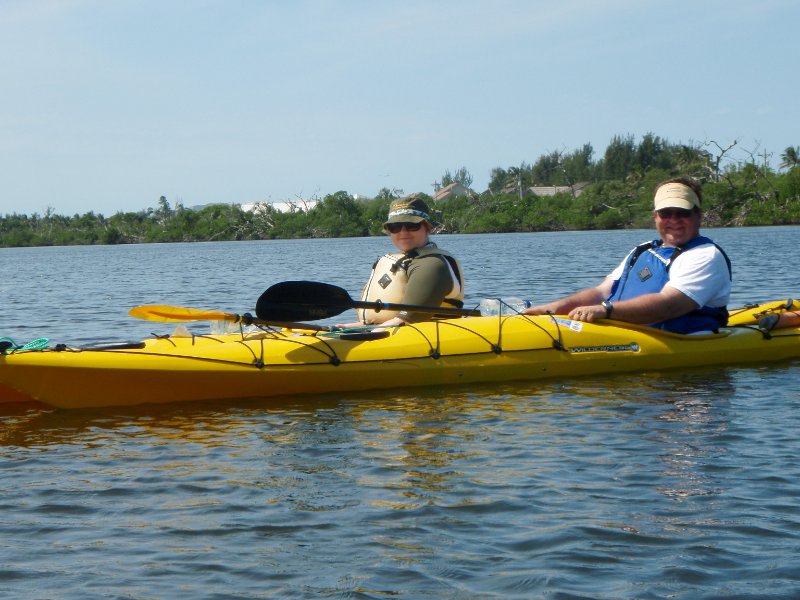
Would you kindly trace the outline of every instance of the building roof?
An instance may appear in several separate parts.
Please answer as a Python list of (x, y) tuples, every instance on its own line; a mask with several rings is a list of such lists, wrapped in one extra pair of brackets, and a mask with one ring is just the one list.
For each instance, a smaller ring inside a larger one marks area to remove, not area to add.
[(470, 190), (462, 184), (458, 182), (454, 182), (438, 190), (433, 197), (434, 202), (442, 200), (452, 196), (460, 196), (469, 194)]

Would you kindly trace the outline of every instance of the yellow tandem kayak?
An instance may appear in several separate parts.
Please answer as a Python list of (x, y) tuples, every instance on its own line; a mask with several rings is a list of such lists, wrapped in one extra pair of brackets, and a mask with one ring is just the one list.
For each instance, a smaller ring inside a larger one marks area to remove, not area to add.
[(7, 350), (0, 357), (0, 402), (34, 401), (60, 408), (74, 408), (250, 398), (397, 388), (401, 386), (428, 386), (521, 380), (783, 360), (800, 356), (800, 327), (763, 332), (754, 325), (762, 314), (799, 305), (778, 301), (733, 311), (730, 326), (713, 335), (679, 335), (611, 320), (590, 324), (555, 316), (506, 316), (458, 318), (420, 323), (393, 329), (382, 337), (370, 333), (349, 335), (263, 327), (254, 331), (223, 335), (164, 336), (133, 344), (95, 348), (56, 347), (25, 351)]

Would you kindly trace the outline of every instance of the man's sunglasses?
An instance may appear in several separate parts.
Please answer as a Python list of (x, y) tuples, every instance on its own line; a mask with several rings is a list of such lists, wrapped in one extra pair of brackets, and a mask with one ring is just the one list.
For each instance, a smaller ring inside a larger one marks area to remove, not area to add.
[(410, 223), (402, 222), (404, 223), (387, 223), (384, 228), (390, 233), (395, 234), (400, 232), (404, 228), (410, 232), (415, 232), (419, 230), (422, 226), (422, 222)]
[(669, 219), (674, 218), (685, 219), (691, 216), (693, 211), (690, 209), (679, 209), (660, 209), (656, 211), (656, 212), (661, 219)]

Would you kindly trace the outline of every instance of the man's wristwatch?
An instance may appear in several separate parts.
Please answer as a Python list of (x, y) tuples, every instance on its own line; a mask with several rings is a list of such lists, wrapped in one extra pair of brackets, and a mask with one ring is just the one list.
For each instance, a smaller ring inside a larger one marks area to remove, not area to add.
[(606, 311), (605, 318), (608, 319), (610, 318), (613, 310), (613, 305), (610, 301), (606, 300), (605, 300), (601, 302), (601, 304)]

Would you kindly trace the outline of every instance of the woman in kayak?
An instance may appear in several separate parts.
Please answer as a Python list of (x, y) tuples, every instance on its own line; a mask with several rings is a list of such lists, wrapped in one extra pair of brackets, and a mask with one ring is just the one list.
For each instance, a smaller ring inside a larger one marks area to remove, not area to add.
[[(399, 252), (382, 255), (374, 264), (371, 275), (363, 290), (361, 301), (372, 302), (396, 303), (432, 307), (463, 307), (464, 281), (462, 268), (456, 259), (429, 239), (432, 226), (429, 209), (419, 193), (392, 202), (384, 228)], [(382, 327), (396, 326), (436, 317), (429, 312), (396, 311), (359, 309), (357, 313), (359, 322), (337, 326), (341, 328), (375, 325)]]

